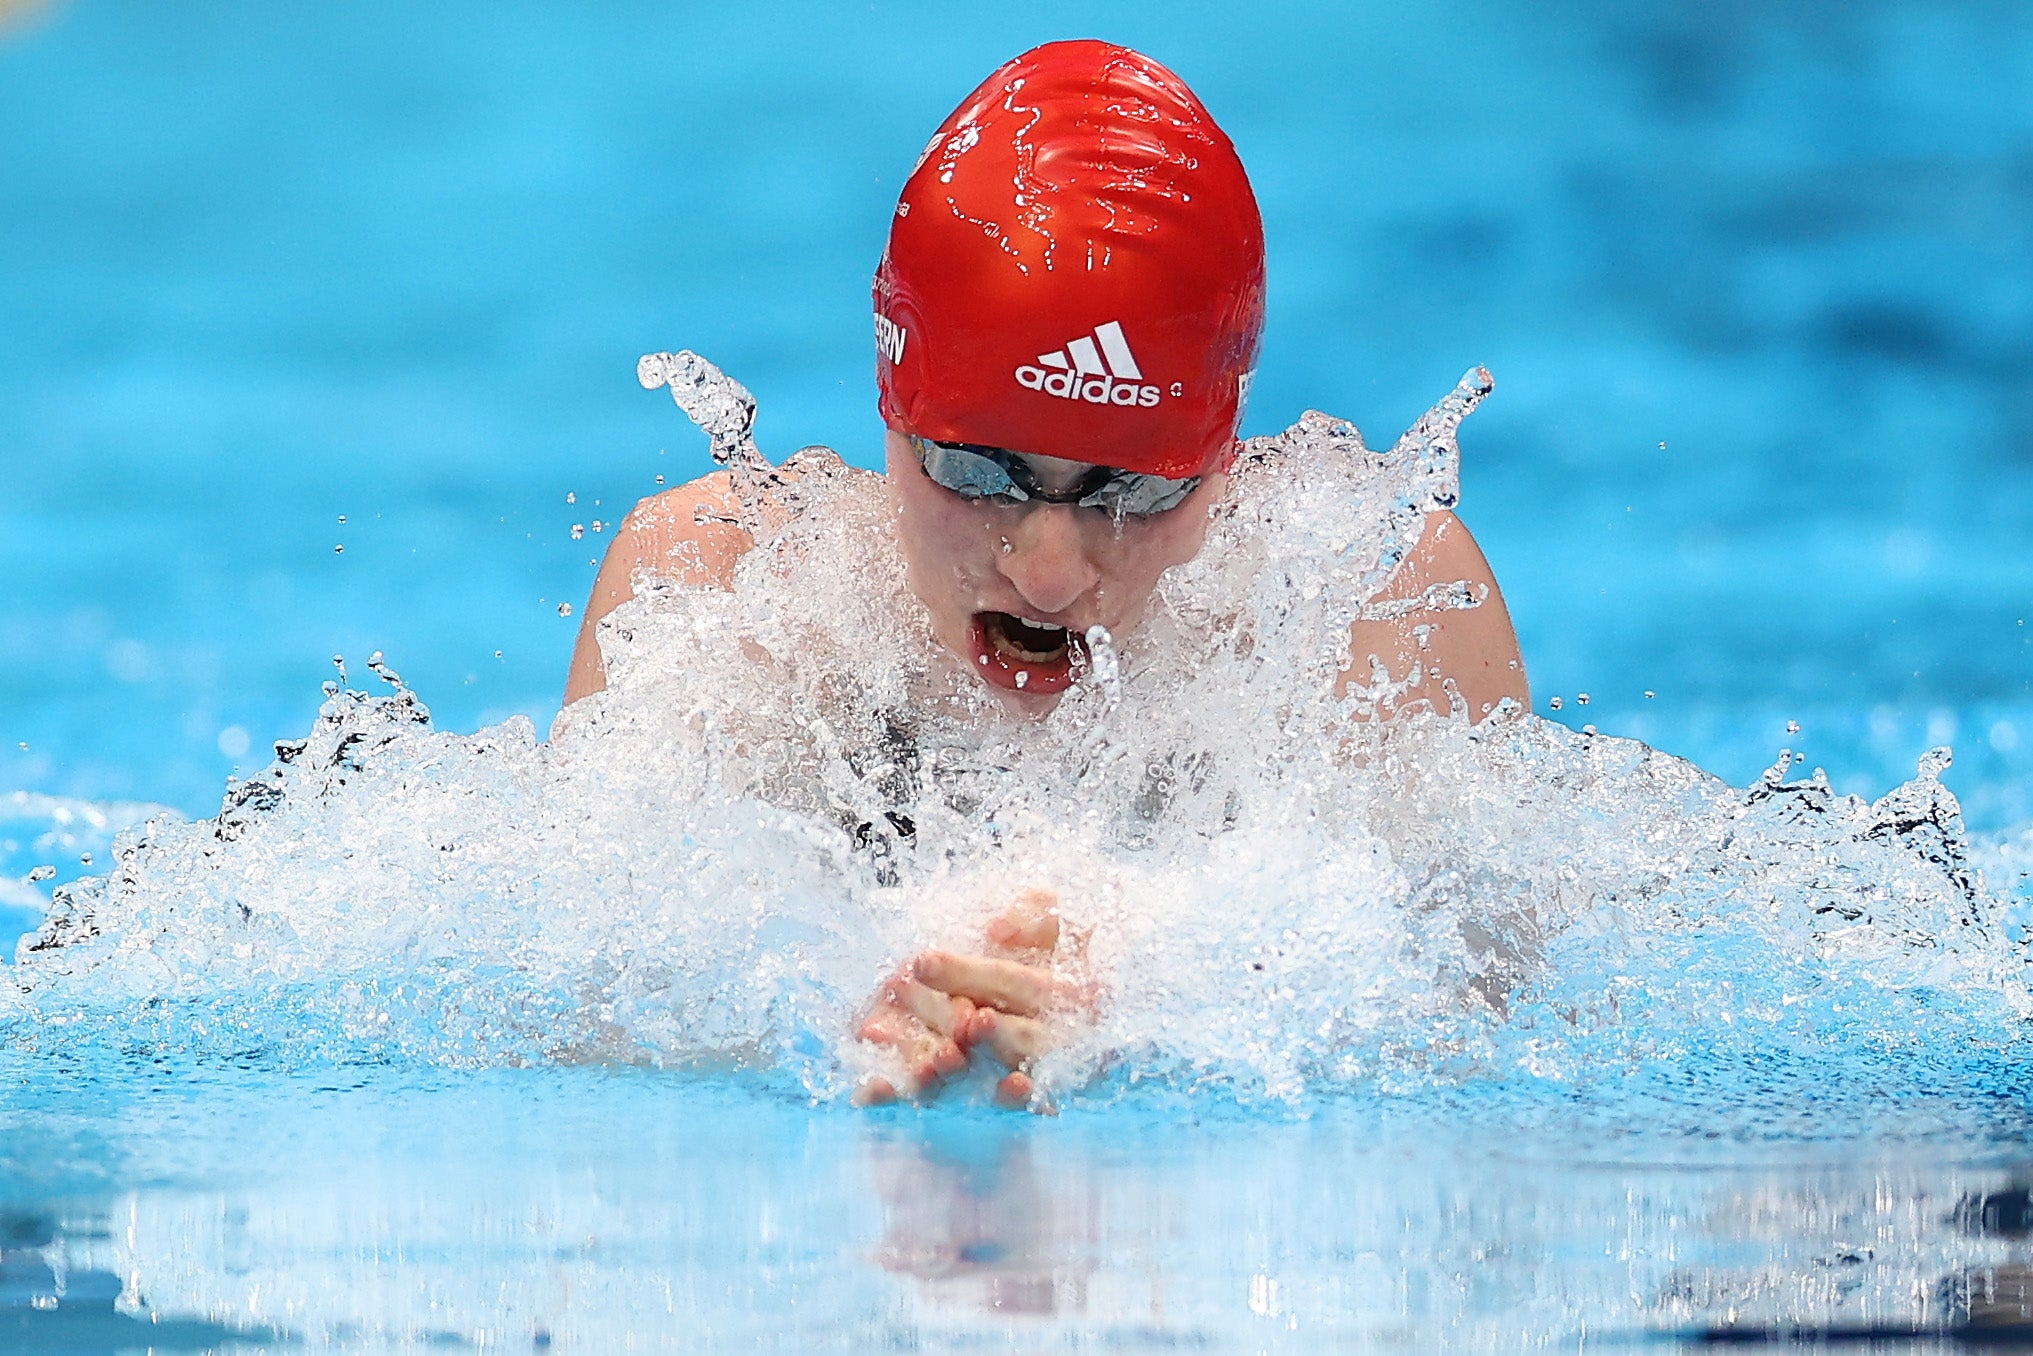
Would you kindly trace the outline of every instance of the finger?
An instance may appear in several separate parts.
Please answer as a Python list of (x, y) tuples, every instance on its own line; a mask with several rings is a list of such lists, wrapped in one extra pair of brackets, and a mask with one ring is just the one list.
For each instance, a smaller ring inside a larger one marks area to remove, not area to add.
[(1012, 1072), (998, 1082), (994, 1097), (1000, 1106), (1010, 1110), (1027, 1109), (1037, 1115), (1056, 1116), (1057, 1108), (1042, 1096), (1029, 1076), (1019, 1072)]
[(927, 1028), (951, 1038), (963, 1027), (975, 1008), (972, 1000), (938, 991), (905, 974), (892, 981), (887, 991), (890, 1000), (914, 1017)]
[(1050, 952), (1056, 947), (1061, 930), (1057, 914), (1019, 915), (1014, 910), (1000, 915), (989, 923), (986, 930), (987, 939), (998, 949), (1016, 952)]
[(1008, 1069), (1020, 1070), (1031, 1061), (1049, 1051), (1055, 1043), (1049, 1029), (1044, 1023), (1027, 1017), (1014, 1016), (988, 1007), (977, 1011), (969, 1026), (967, 1041), (970, 1048), (983, 1050)]
[(851, 1104), (857, 1107), (869, 1107), (887, 1105), (895, 1102), (899, 1095), (890, 1079), (879, 1076), (870, 1076), (859, 1085), (850, 1098)]
[(857, 1033), (860, 1039), (892, 1047), (901, 1051), (909, 1048), (928, 1033), (914, 1017), (886, 999), (874, 1007), (868, 1014)]
[(914, 963), (917, 979), (935, 989), (1010, 1013), (1028, 1016), (1042, 1011), (1059, 988), (1049, 975), (1035, 967), (1006, 959), (966, 956), (934, 951), (921, 954)]
[(903, 1061), (907, 1080), (901, 1095), (916, 1097), (935, 1091), (939, 1082), (966, 1067), (967, 1055), (952, 1038), (933, 1033), (910, 1014), (885, 1001), (872, 1011), (859, 1030), (860, 1039), (892, 1048)]
[(1059, 901), (1056, 892), (1048, 889), (1034, 888), (1023, 893), (1013, 905), (990, 922), (987, 927), (987, 936), (994, 945), (1007, 950), (1039, 950), (1048, 952), (1056, 946), (1059, 934)]
[(998, 1104), (1008, 1109), (1020, 1109), (1028, 1105), (1035, 1087), (1029, 1076), (1021, 1072), (1011, 1072), (1003, 1077), (996, 1086), (995, 1097)]

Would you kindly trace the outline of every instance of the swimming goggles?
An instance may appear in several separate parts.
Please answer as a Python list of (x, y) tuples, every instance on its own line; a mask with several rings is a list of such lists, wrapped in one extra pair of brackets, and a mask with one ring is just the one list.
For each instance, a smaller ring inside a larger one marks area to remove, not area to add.
[(1007, 505), (1033, 502), (1073, 505), (1105, 511), (1116, 517), (1154, 515), (1178, 506), (1201, 481), (1196, 477), (1174, 480), (1148, 474), (1095, 465), (1071, 488), (1057, 491), (1046, 489), (1022, 454), (980, 445), (939, 442), (913, 435), (909, 438), (930, 480), (969, 500), (986, 499)]

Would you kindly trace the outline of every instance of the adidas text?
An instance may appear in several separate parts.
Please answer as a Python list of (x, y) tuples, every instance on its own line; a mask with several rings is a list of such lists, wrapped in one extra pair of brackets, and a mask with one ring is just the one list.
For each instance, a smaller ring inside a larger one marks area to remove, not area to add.
[(1161, 391), (1154, 385), (1116, 382), (1106, 375), (1084, 377), (1077, 373), (1065, 371), (1049, 372), (1036, 366), (1024, 365), (1015, 370), (1016, 381), (1027, 388), (1055, 396), (1098, 404), (1150, 407), (1160, 403)]

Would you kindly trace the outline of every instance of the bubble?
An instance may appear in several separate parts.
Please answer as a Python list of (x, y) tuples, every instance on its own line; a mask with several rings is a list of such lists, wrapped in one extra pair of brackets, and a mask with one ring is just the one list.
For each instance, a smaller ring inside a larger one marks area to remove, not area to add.
[(334, 554), (343, 554), (345, 550), (344, 544), (336, 544), (334, 548)]
[(575, 492), (568, 492), (564, 499), (567, 505), (577, 504), (577, 497)]
[(573, 612), (572, 605), (568, 602), (562, 602), (557, 605), (557, 614), (561, 617), (570, 617)]
[(572, 540), (582, 540), (585, 534), (585, 528), (583, 524), (574, 523), (570, 529), (570, 535)]
[(1797, 720), (1787, 720), (1785, 727), (1785, 732), (1789, 735), (1796, 735), (1800, 733), (1802, 728)]
[(347, 519), (346, 515), (342, 514), (337, 516), (338, 524), (343, 525), (346, 523)]
[(1549, 706), (1551, 710), (1558, 711), (1564, 708), (1563, 698), (1557, 695), (1549, 698)]
[(1589, 704), (1590, 700), (1589, 694), (1585, 692), (1577, 693), (1576, 701), (1578, 705), (1585, 706)]
[(1656, 695), (1655, 691), (1647, 689), (1643, 693), (1643, 697), (1648, 700), (1655, 699)]

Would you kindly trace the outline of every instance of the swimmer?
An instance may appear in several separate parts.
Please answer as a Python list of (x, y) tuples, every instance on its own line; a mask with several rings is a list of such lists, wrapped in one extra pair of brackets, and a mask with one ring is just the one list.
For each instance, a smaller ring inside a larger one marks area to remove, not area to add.
[[(1132, 634), (1162, 575), (1199, 553), (1238, 449), (1237, 429), (1258, 351), (1264, 308), (1264, 243), (1258, 207), (1234, 147), (1180, 78), (1145, 55), (1096, 40), (1039, 46), (995, 71), (941, 126), (903, 188), (873, 287), (879, 406), (887, 430), (885, 477), (909, 584), (938, 642), (1016, 713), (1044, 715), (1086, 668), (1085, 634), (1098, 624), (1119, 640)], [(980, 1056), (1005, 1070), (996, 1096), (1013, 1107), (1033, 1100), (1028, 1064), (1051, 1045), (1054, 1020), (1075, 1018), (1091, 997), (1064, 976), (1072, 938), (1061, 938), (1054, 898), (1029, 895), (991, 925), (982, 954), (920, 953), (880, 988), (860, 1035), (902, 1057), (902, 1079), (870, 1078), (861, 1102), (925, 1097)], [(1467, 583), (1480, 606), (1352, 623), (1352, 665), (1338, 680), (1342, 693), (1370, 679), (1372, 659), (1397, 678), (1420, 675), (1394, 710), (1450, 710), (1450, 686), (1477, 721), (1529, 696), (1516, 636), (1489, 565), (1458, 517), (1436, 510), (1377, 600), (1414, 599), (1436, 584)], [(569, 704), (605, 686), (596, 628), (647, 576), (727, 589), (751, 545), (729, 477), (722, 471), (643, 501), (626, 518), (606, 555), (584, 614), (565, 695)]]

